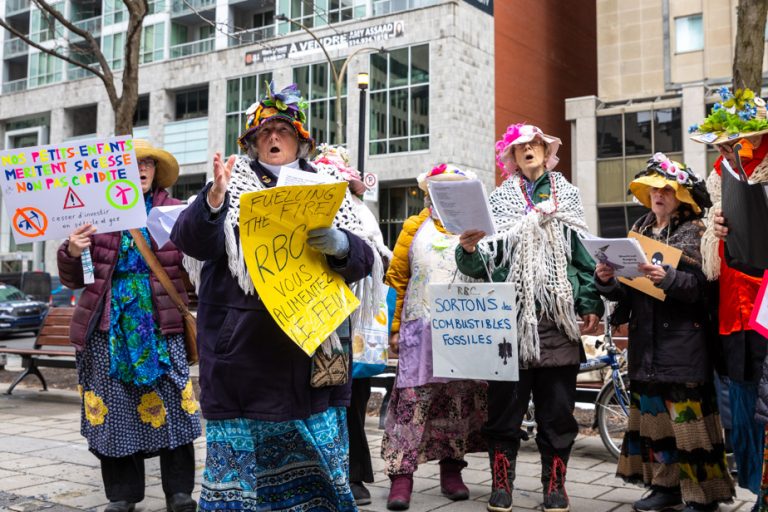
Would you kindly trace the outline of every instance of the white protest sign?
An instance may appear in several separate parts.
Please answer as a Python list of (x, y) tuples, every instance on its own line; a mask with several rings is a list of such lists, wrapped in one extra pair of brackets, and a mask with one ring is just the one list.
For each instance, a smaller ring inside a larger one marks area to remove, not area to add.
[(6, 210), (12, 222), (13, 233), (17, 244), (66, 238), (76, 227), (89, 223), (97, 227), (99, 233), (118, 231), (141, 227), (146, 224), (146, 213), (132, 138), (128, 136), (116, 137), (0, 151), (0, 185)]
[(509, 381), (519, 381), (515, 297), (513, 285), (505, 283), (430, 284), (428, 288), (430, 298), (433, 365), (433, 376), (440, 377), (486, 380)]

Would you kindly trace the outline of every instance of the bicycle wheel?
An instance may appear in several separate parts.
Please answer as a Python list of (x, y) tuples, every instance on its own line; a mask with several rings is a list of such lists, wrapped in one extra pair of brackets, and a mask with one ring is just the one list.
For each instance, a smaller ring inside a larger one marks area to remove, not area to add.
[(621, 401), (616, 393), (616, 387), (613, 380), (608, 381), (601, 392), (596, 403), (597, 425), (602, 442), (608, 450), (615, 458), (619, 456), (624, 435), (628, 426), (629, 394), (627, 387), (628, 379), (626, 375), (622, 377), (624, 386), (620, 386)]

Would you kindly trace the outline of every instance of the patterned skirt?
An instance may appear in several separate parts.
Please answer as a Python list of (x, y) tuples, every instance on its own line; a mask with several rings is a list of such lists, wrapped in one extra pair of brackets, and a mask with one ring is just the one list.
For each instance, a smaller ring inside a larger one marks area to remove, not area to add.
[(421, 386), (406, 388), (393, 387), (385, 423), (385, 431), (382, 441), (382, 457), (385, 461), (385, 470), (388, 475), (413, 474), (419, 464), (432, 460), (441, 460), (447, 458), (462, 460), (466, 453), (483, 452), (488, 450), (480, 429), (487, 420), (487, 384), (474, 381), (455, 381), (442, 384), (428, 384)]
[(172, 367), (150, 386), (140, 386), (124, 382), (110, 377), (109, 334), (102, 331), (95, 331), (86, 344), (85, 349), (77, 354), (79, 389), (82, 401), (81, 433), (87, 439), (90, 450), (98, 455), (113, 457), (122, 457), (139, 453), (152, 454), (164, 448), (172, 449), (192, 442), (201, 435), (199, 406), (195, 398), (190, 378), (182, 334), (166, 336)]
[(282, 422), (269, 422), (242, 418), (227, 420), (209, 420), (206, 424), (207, 456), (199, 505), (199, 511), (230, 511), (237, 510), (260, 511), (357, 511), (348, 480), (348, 437), (346, 423), (346, 412), (344, 408), (330, 408), (324, 412), (313, 415), (307, 419)]
[(679, 487), (684, 501), (705, 505), (720, 502), (730, 502), (735, 495), (734, 484), (726, 465), (723, 435), (714, 388), (711, 383), (704, 384), (650, 383), (632, 381), (629, 422), (617, 468), (617, 476), (628, 482), (644, 485), (648, 487), (674, 488)]

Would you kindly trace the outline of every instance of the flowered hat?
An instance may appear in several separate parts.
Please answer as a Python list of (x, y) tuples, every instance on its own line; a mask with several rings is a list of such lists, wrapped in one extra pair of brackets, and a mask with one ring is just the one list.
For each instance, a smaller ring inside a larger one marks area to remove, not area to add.
[(690, 138), (695, 141), (715, 145), (734, 140), (768, 133), (768, 116), (766, 112), (766, 102), (749, 89), (738, 89), (733, 93), (726, 87), (721, 87), (717, 91), (723, 101), (715, 103), (708, 117), (700, 125), (694, 125), (689, 128)]
[(506, 177), (516, 172), (519, 168), (514, 160), (513, 151), (513, 146), (527, 143), (538, 137), (549, 146), (549, 156), (545, 164), (546, 170), (552, 170), (560, 160), (556, 155), (562, 141), (556, 137), (544, 134), (538, 127), (529, 124), (521, 123), (509, 125), (503, 137), (496, 144), (496, 160), (498, 165), (502, 171), (502, 175)]
[(300, 140), (308, 141), (314, 150), (314, 141), (304, 126), (306, 119), (305, 111), (308, 105), (306, 101), (302, 99), (297, 84), (291, 84), (279, 92), (275, 92), (274, 80), (267, 85), (267, 95), (258, 103), (252, 104), (246, 111), (245, 131), (238, 139), (238, 143), (245, 152), (247, 148), (249, 138), (266, 122), (278, 119), (284, 120), (294, 127)]
[(179, 165), (175, 157), (169, 152), (154, 146), (148, 141), (143, 139), (133, 139), (133, 144), (137, 160), (151, 158), (155, 163), (155, 171), (154, 184), (159, 188), (167, 188), (173, 185), (177, 181), (179, 174)]
[(477, 179), (477, 175), (471, 171), (464, 171), (454, 165), (442, 163), (438, 165), (429, 171), (420, 174), (417, 178), (417, 182), (420, 189), (428, 193), (428, 181), (457, 181)]
[(646, 168), (639, 172), (629, 186), (629, 193), (633, 194), (638, 201), (649, 209), (651, 209), (650, 188), (663, 188), (668, 185), (674, 189), (676, 198), (682, 203), (690, 205), (695, 214), (700, 214), (704, 208), (709, 208), (712, 204), (703, 180), (694, 174), (685, 164), (670, 160), (664, 153), (656, 153), (649, 159)]
[(313, 162), (331, 165), (337, 168), (346, 181), (355, 180), (362, 180), (358, 170), (350, 165), (350, 159), (347, 150), (342, 146), (330, 145), (326, 143), (322, 143), (317, 148), (317, 155), (314, 157)]

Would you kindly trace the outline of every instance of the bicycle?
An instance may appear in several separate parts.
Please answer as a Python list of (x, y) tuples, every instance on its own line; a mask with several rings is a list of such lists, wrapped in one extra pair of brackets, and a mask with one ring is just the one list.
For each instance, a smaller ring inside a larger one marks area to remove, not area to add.
[[(629, 378), (623, 367), (627, 355), (614, 344), (610, 324), (610, 316), (606, 315), (605, 322), (606, 326), (603, 343), (596, 343), (596, 348), (604, 345), (606, 353), (595, 358), (591, 358), (580, 365), (579, 373), (583, 373), (610, 367), (611, 374), (601, 387), (594, 402), (595, 408), (595, 415), (592, 427), (597, 428), (604, 445), (614, 458), (618, 458), (620, 452), (624, 434), (627, 428), (629, 411)], [(535, 426), (535, 409), (532, 399), (523, 421), (523, 427), (531, 434)]]

